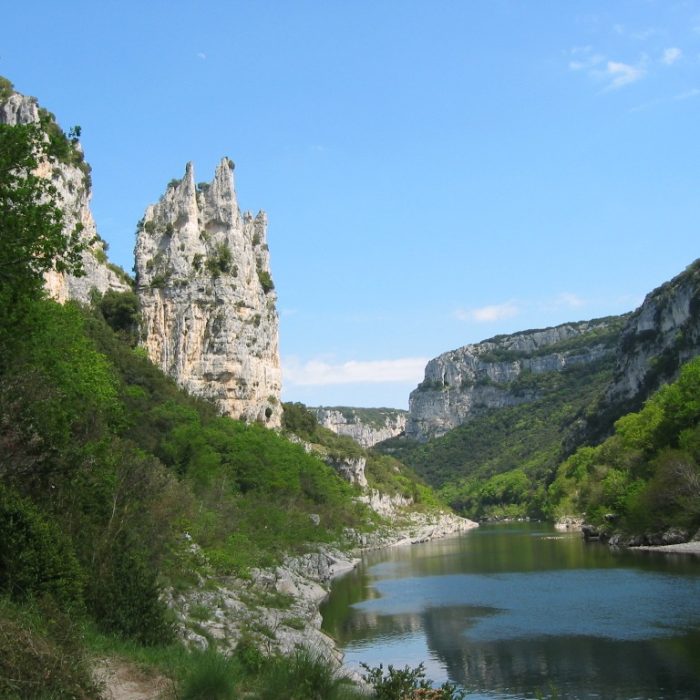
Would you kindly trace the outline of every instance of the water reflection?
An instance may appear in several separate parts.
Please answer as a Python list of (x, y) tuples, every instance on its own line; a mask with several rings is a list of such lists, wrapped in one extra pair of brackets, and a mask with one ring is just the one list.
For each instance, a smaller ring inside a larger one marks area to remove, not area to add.
[(700, 562), (689, 558), (660, 556), (586, 546), (575, 536), (560, 536), (540, 525), (483, 529), (463, 537), (375, 554), (357, 571), (337, 583), (324, 612), (324, 627), (340, 642), (350, 663), (428, 664), (430, 675), (439, 682), (448, 678), (475, 692), (498, 698), (547, 697), (551, 685), (560, 698), (693, 698), (700, 687)]

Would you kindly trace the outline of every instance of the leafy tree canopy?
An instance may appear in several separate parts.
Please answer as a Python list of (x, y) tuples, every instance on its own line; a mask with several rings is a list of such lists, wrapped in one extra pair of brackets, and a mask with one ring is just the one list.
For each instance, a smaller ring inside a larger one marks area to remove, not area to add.
[(52, 162), (51, 144), (43, 122), (9, 126), (0, 123), (0, 332), (21, 318), (23, 302), (42, 296), (44, 273), (52, 269), (67, 271), (79, 276), (82, 272), (81, 252), (84, 246), (79, 240), (79, 226), (71, 232), (64, 231), (64, 218), (60, 206), (60, 196), (50, 179), (42, 175), (40, 168)]

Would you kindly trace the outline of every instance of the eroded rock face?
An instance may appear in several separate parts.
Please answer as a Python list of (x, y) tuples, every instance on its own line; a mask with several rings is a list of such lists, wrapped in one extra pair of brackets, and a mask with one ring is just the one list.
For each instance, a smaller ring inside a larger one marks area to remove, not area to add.
[(696, 356), (700, 348), (700, 259), (694, 262), (682, 273), (647, 295), (643, 303), (631, 316), (621, 334), (619, 352), (613, 382), (606, 393), (606, 400), (611, 403), (624, 401), (638, 397), (643, 400), (663, 383), (675, 379), (681, 365)]
[(352, 484), (356, 484), (364, 489), (368, 484), (365, 474), (366, 462), (366, 457), (339, 457), (327, 455), (322, 459), (330, 466), (345, 480)]
[[(56, 189), (64, 215), (64, 231), (68, 234), (79, 224), (83, 227), (79, 237), (89, 245), (82, 255), (85, 275), (81, 277), (50, 270), (45, 276), (45, 285), (50, 296), (62, 303), (68, 300), (75, 300), (85, 303), (89, 302), (92, 289), (102, 293), (109, 290), (126, 291), (131, 289), (127, 275), (115, 266), (110, 266), (107, 260), (104, 243), (97, 235), (97, 230), (90, 208), (91, 190), (88, 167), (55, 161), (40, 163), (37, 173), (50, 180)], [(39, 122), (39, 107), (35, 98), (13, 93), (4, 101), (0, 103), (0, 123), (12, 126)]]
[(397, 436), (404, 432), (406, 423), (407, 412), (399, 409), (374, 409), (338, 407), (318, 407), (310, 410), (314, 413), (319, 424), (340, 435), (348, 436), (365, 448), (369, 448), (380, 442)]
[(423, 440), (440, 436), (489, 409), (502, 408), (534, 400), (536, 396), (531, 389), (511, 385), (525, 373), (538, 374), (563, 370), (569, 367), (595, 362), (612, 353), (614, 349), (608, 331), (617, 318), (592, 321), (564, 324), (556, 327), (501, 336), (445, 353), (430, 361), (426, 367), (424, 380), (410, 395), (406, 435), (414, 439)]
[(224, 414), (237, 418), (260, 421), (273, 428), (281, 424), (281, 377), (278, 346), (278, 320), (266, 241), (267, 218), (262, 211), (256, 217), (239, 211), (233, 180), (233, 163), (225, 157), (217, 167), (213, 183), (195, 186), (193, 165), (188, 163), (184, 179), (170, 183), (166, 192), (157, 204), (149, 206), (139, 227), (135, 252), (137, 291), (141, 305), (143, 345), (152, 361), (194, 395), (213, 400)]

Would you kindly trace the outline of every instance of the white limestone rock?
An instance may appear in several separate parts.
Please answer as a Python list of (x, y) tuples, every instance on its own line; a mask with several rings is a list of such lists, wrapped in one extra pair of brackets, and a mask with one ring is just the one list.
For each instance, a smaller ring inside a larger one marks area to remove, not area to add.
[[(64, 233), (69, 234), (78, 225), (83, 226), (79, 238), (88, 245), (82, 256), (85, 275), (80, 277), (52, 270), (45, 275), (45, 286), (50, 296), (63, 304), (66, 300), (75, 300), (85, 303), (90, 301), (91, 291), (94, 289), (101, 293), (111, 290), (122, 292), (131, 289), (128, 277), (114, 266), (110, 268), (106, 255), (104, 242), (99, 238), (90, 207), (92, 193), (88, 175), (76, 165), (54, 161), (43, 161), (38, 168), (38, 174), (50, 180), (56, 189), (64, 216)], [(39, 122), (40, 116), (38, 103), (35, 98), (13, 92), (5, 101), (0, 102), (0, 123), (12, 126)]]
[(319, 407), (310, 409), (315, 416), (319, 424), (331, 430), (337, 434), (349, 437), (357, 442), (363, 447), (368, 449), (378, 443), (399, 435), (405, 431), (407, 411), (381, 408), (374, 409), (339, 407)]
[(345, 480), (352, 484), (356, 484), (362, 488), (366, 488), (368, 484), (365, 472), (366, 466), (366, 457), (346, 457), (330, 455), (326, 455), (321, 458), (330, 466)]
[(152, 361), (192, 394), (214, 401), (224, 414), (250, 421), (259, 421), (270, 427), (279, 427), (281, 423), (281, 376), (278, 345), (278, 319), (275, 294), (270, 275), (268, 247), (266, 241), (267, 218), (262, 210), (256, 217), (239, 211), (233, 180), (233, 163), (226, 157), (218, 165), (213, 182), (196, 186), (193, 165), (188, 163), (183, 180), (171, 182), (158, 204), (149, 206), (139, 227), (135, 252), (136, 279), (142, 318), (142, 343)]
[[(609, 318), (593, 321), (564, 324), (556, 327), (501, 336), (476, 344), (468, 345), (443, 354), (427, 363), (424, 381), (409, 396), (409, 415), (405, 431), (407, 436), (422, 441), (442, 435), (489, 409), (507, 407), (534, 400), (537, 396), (530, 390), (513, 391), (509, 385), (523, 373), (542, 374), (596, 361), (614, 352), (609, 342), (599, 342), (598, 335), (604, 333), (610, 322)], [(591, 343), (579, 347), (569, 341), (585, 334), (591, 334)]]
[(619, 351), (613, 381), (606, 393), (604, 406), (634, 400), (639, 404), (664, 382), (672, 381), (676, 376), (681, 365), (697, 355), (700, 350), (700, 258), (683, 272), (668, 282), (648, 294), (643, 303), (630, 317), (621, 334)]

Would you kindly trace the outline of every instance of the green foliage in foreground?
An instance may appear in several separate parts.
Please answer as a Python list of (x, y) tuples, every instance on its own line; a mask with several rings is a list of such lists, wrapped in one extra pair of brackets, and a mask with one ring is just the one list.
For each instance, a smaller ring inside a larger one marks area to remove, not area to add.
[(588, 520), (608, 531), (617, 530), (635, 534), (661, 531), (671, 527), (681, 528), (693, 533), (700, 525), (700, 357), (684, 365), (677, 381), (664, 387), (649, 399), (642, 410), (622, 417), (615, 423), (615, 434), (599, 446), (581, 448), (560, 466), (555, 480), (549, 489), (549, 512), (552, 517), (584, 512)]
[[(411, 668), (407, 666), (402, 669), (397, 669), (390, 664), (385, 672), (382, 663), (377, 667), (372, 668), (365, 664), (361, 664), (364, 670), (363, 680), (371, 686), (374, 692), (373, 696), (378, 700), (401, 700), (405, 698), (424, 697), (436, 700), (462, 700), (467, 696), (464, 692), (457, 689), (456, 685), (449, 683), (444, 683), (439, 690), (432, 690), (432, 684), (426, 677), (424, 666), (421, 662), (417, 668)], [(428, 691), (419, 696), (416, 691)]]
[(84, 648), (80, 627), (71, 616), (63, 613), (49, 596), (36, 602), (17, 605), (5, 597), (0, 597), (0, 697), (9, 700), (93, 700), (101, 696), (93, 679), (89, 659)]
[(334, 665), (310, 651), (301, 649), (287, 656), (264, 654), (245, 636), (231, 655), (225, 656), (213, 649), (189, 652), (177, 645), (147, 649), (123, 643), (116, 645), (112, 640), (97, 636), (89, 641), (99, 656), (116, 657), (169, 678), (174, 696), (181, 700), (232, 700), (243, 697), (255, 700), (370, 700), (406, 700), (413, 697), (429, 700), (460, 700), (466, 696), (453, 685), (447, 682), (435, 690), (426, 676), (422, 664), (416, 668), (364, 667), (365, 688), (360, 688), (348, 678), (338, 674)]
[(491, 518), (541, 516), (545, 498), (545, 486), (553, 477), (554, 471), (561, 460), (567, 437), (579, 417), (583, 415), (601, 393), (612, 374), (612, 359), (604, 359), (591, 364), (575, 366), (563, 371), (538, 374), (524, 373), (510, 385), (509, 390), (527, 395), (534, 392), (535, 399), (515, 406), (490, 410), (439, 438), (422, 443), (400, 438), (386, 441), (379, 446), (382, 452), (393, 455), (410, 466), (431, 485), (439, 488), (439, 496), (453, 507), (472, 518)]
[[(169, 622), (157, 595), (164, 581), (187, 586), (199, 573), (244, 575), (251, 566), (271, 565), (288, 553), (302, 550), (308, 542), (335, 540), (347, 526), (360, 526), (365, 520), (364, 509), (352, 500), (354, 491), (320, 460), (266, 428), (219, 417), (213, 407), (189, 397), (112, 331), (99, 314), (71, 304), (63, 306), (42, 299), (29, 305), (32, 331), (12, 341), (13, 356), (3, 355), (5, 370), (0, 376), (0, 517), (4, 526), (0, 560), (0, 590), (16, 599), (49, 592), (59, 600), (83, 606), (102, 628), (152, 645), (169, 638)], [(199, 560), (188, 552), (186, 532), (203, 548)], [(55, 572), (45, 581), (38, 572)], [(320, 515), (320, 526), (308, 516)]]
[(27, 302), (37, 298), (42, 294), (43, 274), (51, 269), (68, 270), (78, 274), (82, 273), (81, 251), (84, 246), (79, 242), (80, 227), (71, 232), (64, 232), (64, 218), (57, 190), (50, 179), (39, 176), (37, 170), (39, 163), (55, 161), (51, 140), (47, 138), (46, 124), (42, 123), (11, 126), (0, 123), (0, 342), (9, 342), (12, 331), (20, 330)]

